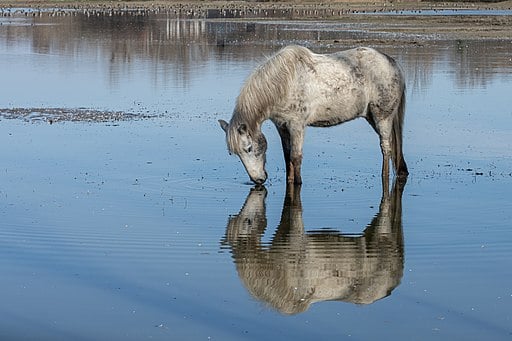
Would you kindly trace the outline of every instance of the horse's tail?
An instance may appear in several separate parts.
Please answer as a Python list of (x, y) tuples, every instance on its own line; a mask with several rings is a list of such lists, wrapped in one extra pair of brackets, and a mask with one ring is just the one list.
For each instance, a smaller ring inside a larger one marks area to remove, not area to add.
[(399, 177), (405, 177), (409, 174), (407, 166), (403, 156), (402, 139), (403, 141), (403, 126), (405, 111), (406, 97), (405, 95), (406, 89), (404, 84), (397, 113), (394, 117), (393, 121), (392, 136), (392, 158), (395, 174)]

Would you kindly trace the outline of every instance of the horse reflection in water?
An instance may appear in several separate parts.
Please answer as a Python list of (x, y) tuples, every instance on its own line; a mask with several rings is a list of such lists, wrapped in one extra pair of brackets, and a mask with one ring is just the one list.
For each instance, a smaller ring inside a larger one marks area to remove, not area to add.
[(229, 218), (225, 239), (226, 243), (230, 246), (239, 276), (250, 293), (256, 298), (266, 303), (282, 313), (293, 314), (306, 311), (312, 303), (330, 300), (344, 301), (359, 304), (368, 304), (385, 297), (400, 283), (403, 273), (403, 242), (401, 202), (404, 184), (395, 182), (390, 195), (386, 190), (382, 197), (378, 213), (360, 236), (344, 235), (335, 230), (306, 231), (303, 223), (300, 186), (288, 186), (280, 222), (270, 244), (262, 243), (261, 238), (267, 226), (265, 199), (268, 191), (264, 188), (252, 188), (239, 214)]

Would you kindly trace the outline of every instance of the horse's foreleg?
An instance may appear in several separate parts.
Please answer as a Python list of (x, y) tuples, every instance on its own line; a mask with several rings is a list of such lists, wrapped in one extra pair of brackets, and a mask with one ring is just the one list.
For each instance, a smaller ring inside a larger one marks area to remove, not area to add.
[(289, 180), (288, 183), (292, 183), (292, 181), (295, 185), (299, 185), (302, 184), (301, 171), (302, 158), (302, 154), (298, 154), (300, 155), (292, 155), (291, 160), (291, 164), (293, 168), (293, 178), (290, 182)]
[(285, 162), (286, 170), (287, 183), (294, 183), (294, 173), (293, 166), (291, 162), (291, 142), (290, 133), (287, 127), (283, 125), (284, 126), (277, 126), (277, 127), (281, 140)]
[(289, 127), (285, 125), (277, 127), (281, 139), (286, 168), (287, 184), (302, 184), (301, 173), (302, 156), (303, 136), (303, 131), (290, 131)]
[(304, 131), (304, 127), (297, 129), (291, 131), (291, 151), (290, 162), (293, 168), (293, 183), (297, 185), (302, 184), (301, 169), (303, 154)]

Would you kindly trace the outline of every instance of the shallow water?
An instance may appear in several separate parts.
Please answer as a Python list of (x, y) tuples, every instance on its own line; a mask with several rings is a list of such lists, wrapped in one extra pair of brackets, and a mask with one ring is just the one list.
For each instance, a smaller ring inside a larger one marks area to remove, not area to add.
[[(510, 339), (512, 332), (512, 199), (512, 111), (509, 98), (512, 91), (512, 43), (508, 41), (425, 41), (410, 45), (394, 35), (365, 34), (365, 25), (279, 21), (180, 21), (161, 16), (76, 16), (0, 18), (0, 69), (2, 73), (0, 108), (0, 263), (1, 274), (0, 339), (48, 340), (233, 339), (392, 339)], [(378, 139), (365, 122), (355, 121), (330, 129), (310, 129), (306, 139), (302, 191), (286, 195), (282, 159), (277, 135), (269, 124), (264, 127), (269, 142), (268, 161), (269, 180), (264, 190), (252, 190), (240, 162), (228, 154), (216, 119), (229, 117), (242, 81), (263, 58), (287, 43), (302, 43), (322, 53), (380, 39), (378, 48), (396, 57), (407, 74), (408, 100), (404, 149), (411, 173), (403, 192), (397, 187), (388, 198), (381, 195)]]

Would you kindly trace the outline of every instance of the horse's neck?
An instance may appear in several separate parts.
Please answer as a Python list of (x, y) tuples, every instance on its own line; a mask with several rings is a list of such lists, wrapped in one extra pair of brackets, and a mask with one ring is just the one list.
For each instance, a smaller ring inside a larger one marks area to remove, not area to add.
[(249, 129), (249, 131), (253, 132), (257, 131), (261, 131), (261, 126), (263, 122), (270, 118), (269, 114), (272, 110), (267, 110), (266, 112), (258, 111), (258, 114), (245, 112), (242, 108), (237, 108), (234, 115), (231, 120), (231, 124), (235, 124), (238, 126), (245, 124)]

